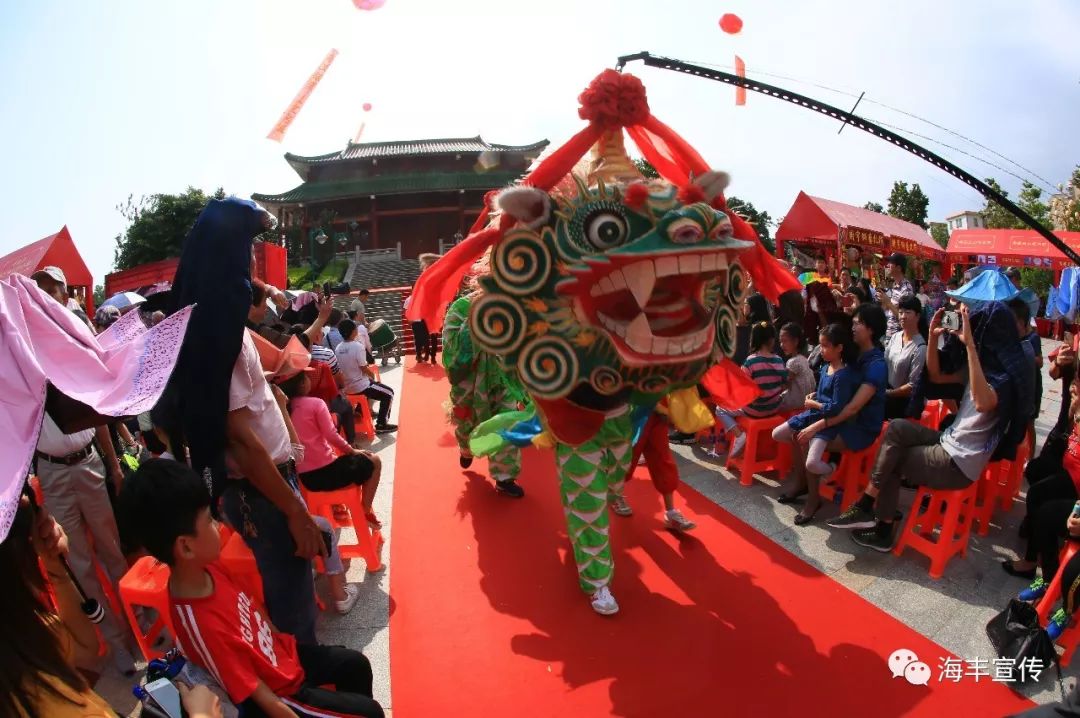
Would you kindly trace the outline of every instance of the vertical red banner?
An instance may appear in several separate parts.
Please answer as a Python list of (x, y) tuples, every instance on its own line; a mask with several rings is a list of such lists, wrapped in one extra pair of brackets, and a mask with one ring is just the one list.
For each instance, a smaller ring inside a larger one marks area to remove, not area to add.
[[(746, 69), (745, 64), (741, 57), (737, 55), (735, 57), (735, 73), (738, 77), (746, 79)], [(736, 87), (735, 104), (738, 106), (742, 106), (746, 104), (746, 88), (742, 87)]]
[(286, 132), (313, 92), (338, 54), (337, 49), (331, 49), (327, 54), (319, 66), (308, 79), (289, 105), (267, 137), (274, 141), (281, 142)]

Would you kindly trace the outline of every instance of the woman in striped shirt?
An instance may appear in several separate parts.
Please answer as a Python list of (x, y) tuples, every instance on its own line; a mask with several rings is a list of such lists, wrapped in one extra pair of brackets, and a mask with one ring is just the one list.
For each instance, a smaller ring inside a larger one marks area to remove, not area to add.
[(763, 418), (775, 415), (780, 408), (782, 392), (786, 386), (788, 375), (787, 369), (782, 358), (774, 353), (776, 334), (774, 327), (769, 322), (761, 321), (751, 326), (750, 343), (750, 353), (741, 368), (757, 385), (761, 392), (760, 396), (742, 409), (732, 410), (719, 409), (716, 415), (724, 427), (725, 434), (734, 435), (731, 444), (731, 457), (738, 456), (744, 448), (746, 436), (737, 423), (736, 417)]

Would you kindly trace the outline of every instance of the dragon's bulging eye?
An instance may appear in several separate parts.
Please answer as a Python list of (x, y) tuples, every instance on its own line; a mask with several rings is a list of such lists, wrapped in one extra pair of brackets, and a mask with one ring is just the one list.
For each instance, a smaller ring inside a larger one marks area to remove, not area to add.
[(668, 227), (667, 231), (671, 241), (680, 244), (692, 244), (700, 242), (704, 236), (704, 230), (698, 223), (693, 220), (687, 218), (683, 218), (675, 221)]
[(626, 241), (628, 234), (628, 228), (626, 220), (621, 214), (609, 210), (605, 210), (594, 213), (587, 218), (584, 224), (584, 236), (596, 249), (605, 250), (621, 245)]

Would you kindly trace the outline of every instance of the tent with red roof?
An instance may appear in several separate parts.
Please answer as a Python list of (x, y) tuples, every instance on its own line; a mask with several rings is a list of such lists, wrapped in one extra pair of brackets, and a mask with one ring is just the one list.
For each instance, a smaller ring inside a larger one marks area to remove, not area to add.
[(844, 246), (856, 246), (880, 255), (896, 252), (931, 260), (944, 261), (945, 252), (924, 229), (915, 224), (887, 215), (835, 201), (816, 197), (800, 192), (776, 233), (776, 253), (781, 258), (785, 257), (784, 244), (789, 243), (821, 247), (826, 255), (833, 256)]
[(93, 316), (93, 277), (77, 249), (66, 225), (59, 232), (27, 245), (5, 256), (0, 259), (0, 279), (4, 279), (13, 274), (22, 274), (28, 276), (47, 266), (58, 266), (64, 273), (67, 280), (69, 293), (76, 294), (71, 290), (76, 290), (84, 298), (88, 315)]

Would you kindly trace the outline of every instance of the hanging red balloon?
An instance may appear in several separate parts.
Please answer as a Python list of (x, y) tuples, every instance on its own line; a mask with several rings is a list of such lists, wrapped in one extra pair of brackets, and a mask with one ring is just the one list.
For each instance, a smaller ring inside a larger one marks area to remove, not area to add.
[(372, 108), (372, 104), (370, 103), (363, 103), (362, 108), (364, 112), (370, 112)]
[(727, 13), (722, 16), (719, 21), (719, 26), (725, 33), (732, 34), (736, 34), (740, 32), (743, 26), (743, 20), (738, 16), (731, 13)]
[(356, 9), (361, 10), (375, 10), (380, 8), (385, 4), (386, 0), (352, 0), (353, 3)]

